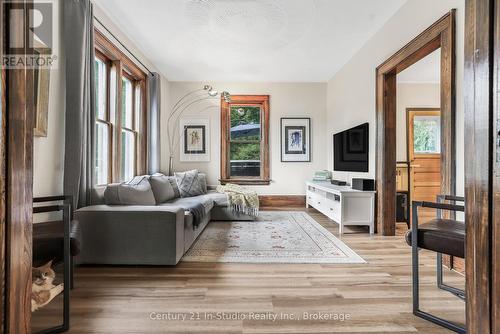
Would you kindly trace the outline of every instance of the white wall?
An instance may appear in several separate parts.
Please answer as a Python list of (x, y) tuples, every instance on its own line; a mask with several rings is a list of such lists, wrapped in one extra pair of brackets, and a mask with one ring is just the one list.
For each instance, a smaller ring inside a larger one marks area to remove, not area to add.
[[(270, 171), (272, 182), (269, 186), (259, 186), (253, 187), (259, 194), (280, 194), (293, 195), (305, 193), (305, 181), (311, 179), (313, 171), (326, 168), (326, 160), (324, 147), (326, 112), (326, 83), (212, 83), (190, 82), (170, 82), (170, 99), (173, 105), (181, 96), (190, 91), (201, 88), (205, 84), (209, 84), (219, 91), (227, 91), (235, 95), (255, 94), (270, 95)], [(312, 163), (282, 163), (280, 157), (280, 117), (311, 117), (312, 149)], [(175, 155), (175, 170), (197, 169), (208, 174), (208, 184), (217, 184), (220, 177), (220, 101), (217, 99), (213, 101), (215, 107), (204, 113), (205, 117), (210, 117), (211, 162), (179, 162), (179, 151)], [(164, 149), (162, 153), (162, 169), (166, 172), (168, 168), (167, 140), (165, 132), (167, 116), (165, 113), (162, 119), (162, 145)], [(190, 109), (185, 115), (196, 114), (197, 110), (203, 109), (202, 105)]]
[(368, 173), (351, 173), (335, 172), (334, 177), (341, 179), (349, 179), (357, 176), (362, 177), (375, 178), (375, 161), (376, 117), (375, 94), (376, 84), (375, 79), (376, 67), (454, 7), (457, 9), (456, 42), (457, 66), (456, 70), (457, 86), (456, 94), (457, 116), (456, 132), (457, 142), (457, 194), (461, 195), (464, 191), (464, 152), (463, 137), (464, 132), (463, 123), (464, 119), (463, 84), (464, 40), (464, 0), (409, 0), (358, 52), (328, 83), (327, 101), (327, 129), (325, 138), (328, 144), (327, 153), (328, 168), (333, 170), (333, 163), (332, 134), (368, 121), (370, 125), (370, 161)]
[(65, 73), (64, 48), (62, 44), (63, 29), (62, 28), (62, 0), (55, 0), (58, 13), (56, 17), (59, 29), (56, 29), (56, 37), (54, 40), (55, 46), (54, 50), (57, 50), (57, 62), (55, 68), (50, 71), (49, 99), (48, 106), (48, 114), (47, 137), (34, 137), (33, 168), (34, 172), (33, 185), (33, 191), (34, 197), (54, 195), (61, 195), (63, 187), (63, 169), (64, 163), (63, 159), (64, 145), (64, 120), (65, 98)]
[(407, 143), (406, 139), (407, 133), (407, 122), (406, 117), (407, 115), (406, 108), (440, 108), (440, 84), (418, 83), (398, 83), (397, 90), (396, 141), (396, 157), (397, 161), (407, 161)]
[[(65, 102), (65, 70), (64, 55), (63, 32), (64, 27), (62, 17), (62, 0), (56, 0), (58, 3), (58, 12), (56, 16), (59, 23), (59, 27), (55, 41), (58, 45), (57, 49), (58, 51), (57, 57), (59, 62), (57, 68), (51, 70), (49, 99), (48, 124), (48, 133), (47, 137), (34, 137), (34, 166), (33, 189), (34, 196), (58, 195), (63, 193), (65, 122), (64, 124)], [(140, 50), (138, 50), (133, 41), (124, 36), (121, 32), (98, 6), (94, 5), (94, 15), (100, 20), (152, 71), (157, 71)], [(164, 75), (162, 75), (162, 113), (169, 108), (168, 93), (168, 81)], [(96, 27), (101, 27), (97, 22)]]

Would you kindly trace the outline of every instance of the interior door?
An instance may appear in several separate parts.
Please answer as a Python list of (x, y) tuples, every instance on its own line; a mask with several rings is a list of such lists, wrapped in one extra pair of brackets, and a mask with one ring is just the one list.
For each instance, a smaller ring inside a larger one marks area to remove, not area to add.
[[(409, 179), (410, 197), (411, 201), (436, 201), (436, 197), (441, 191), (441, 118), (439, 109), (408, 109), (408, 155), (410, 166)], [(434, 209), (419, 209), (419, 222), (424, 222), (435, 217), (436, 213)]]

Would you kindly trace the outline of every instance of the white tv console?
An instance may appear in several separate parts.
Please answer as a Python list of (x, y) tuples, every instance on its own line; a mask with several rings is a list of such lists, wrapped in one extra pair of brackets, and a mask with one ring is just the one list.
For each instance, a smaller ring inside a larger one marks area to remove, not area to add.
[(306, 207), (313, 207), (334, 221), (339, 224), (339, 233), (343, 234), (343, 226), (350, 225), (358, 225), (369, 226), (370, 235), (374, 233), (375, 192), (376, 191), (363, 191), (355, 190), (348, 186), (337, 186), (332, 184), (328, 181), (311, 181), (306, 183)]

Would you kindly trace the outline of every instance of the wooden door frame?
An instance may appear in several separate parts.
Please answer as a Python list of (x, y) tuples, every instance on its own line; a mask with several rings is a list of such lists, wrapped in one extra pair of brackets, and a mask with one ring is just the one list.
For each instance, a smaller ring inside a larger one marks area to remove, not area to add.
[[(32, 162), (34, 121), (34, 89), (33, 70), (25, 68), (2, 70), (5, 77), (5, 108), (2, 112), (0, 162), (2, 169), (0, 173), (1, 185), (5, 191), (0, 199), (0, 217), (6, 217), (0, 239), (5, 245), (2, 262), (4, 270), (4, 279), (2, 283), (4, 296), (2, 311), (3, 324), (1, 331), (8, 333), (18, 333), (22, 334), (31, 332), (31, 291), (32, 247), (32, 214), (33, 170)], [(10, 26), (5, 25), (2, 32), (3, 41), (13, 34), (22, 36), (25, 41), (29, 30), (25, 28), (12, 31)], [(23, 6), (26, 18), (29, 7), (32, 5), (32, 0), (19, 1), (17, 6)], [(9, 13), (5, 12), (3, 18), (2, 22), (8, 22)], [(26, 44), (23, 54), (31, 54)], [(4, 1), (0, 0), (0, 6), (4, 6)], [(9, 53), (8, 49), (1, 52)], [(27, 18), (23, 22), (29, 22)]]
[(500, 215), (500, 163), (496, 162), (495, 156), (498, 148), (496, 141), (499, 128), (497, 122), (500, 117), (499, 94), (500, 46), (498, 42), (500, 37), (500, 0), (466, 0), (465, 47), (465, 132), (467, 136), (465, 143), (465, 189), (466, 207), (465, 211), (466, 223), (466, 284), (467, 306), (467, 329), (469, 334), (491, 334), (500, 332)]
[(441, 160), (441, 193), (455, 194), (455, 111), (456, 107), (455, 94), (455, 23), (456, 9), (452, 10), (441, 18), (401, 49), (379, 66), (376, 70), (376, 94), (377, 138), (376, 145), (377, 149), (376, 168), (377, 200), (377, 232), (389, 236), (395, 236), (396, 206), (395, 208), (396, 188), (396, 94), (397, 88), (396, 75), (441, 47), (441, 148), (443, 153)]

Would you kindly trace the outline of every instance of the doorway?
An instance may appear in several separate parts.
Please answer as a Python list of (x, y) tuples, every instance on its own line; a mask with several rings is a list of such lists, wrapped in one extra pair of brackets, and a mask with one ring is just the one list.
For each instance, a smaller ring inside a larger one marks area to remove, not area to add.
[(376, 104), (377, 110), (377, 156), (376, 160), (377, 200), (377, 232), (383, 235), (394, 236), (396, 231), (396, 138), (396, 122), (397, 108), (396, 104), (397, 84), (396, 75), (439, 49), (440, 53), (440, 108), (441, 113), (440, 140), (441, 157), (440, 166), (440, 194), (455, 194), (455, 69), (455, 10), (451, 10), (427, 29), (378, 67), (377, 72)]
[[(441, 194), (441, 187), (440, 183), (441, 179), (441, 114), (440, 109), (428, 108), (407, 108), (407, 146), (409, 169), (408, 177), (409, 193), (409, 197), (411, 201), (425, 201), (434, 202), (437, 195)], [(435, 210), (423, 208), (419, 212), (419, 221), (424, 222), (435, 218)], [(409, 215), (411, 223), (411, 210)]]

